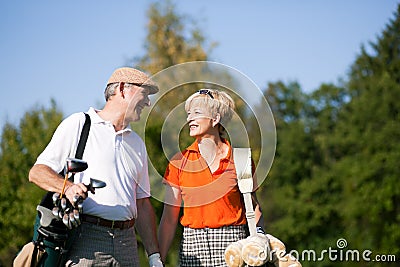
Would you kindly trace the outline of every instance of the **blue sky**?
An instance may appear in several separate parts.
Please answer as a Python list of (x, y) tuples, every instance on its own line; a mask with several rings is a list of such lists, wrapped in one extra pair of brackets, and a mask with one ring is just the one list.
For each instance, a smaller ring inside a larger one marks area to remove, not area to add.
[[(86, 110), (91, 106), (100, 108), (104, 105), (103, 92), (107, 79), (115, 68), (126, 65), (130, 59), (144, 54), (147, 17), (146, 12), (152, 1), (138, 0), (86, 0), (82, 1), (15, 0), (0, 2), (0, 31), (1, 35), (0, 48), (0, 74), (3, 96), (0, 112), (0, 127), (7, 121), (17, 125), (24, 113), (38, 105), (49, 106), (50, 99), (54, 98), (65, 115)], [(309, 92), (317, 88), (323, 83), (337, 83), (340, 78), (345, 78), (362, 44), (375, 41), (395, 12), (399, 1), (387, 0), (321, 0), (241, 1), (215, 0), (190, 1), (176, 0), (177, 12), (195, 20), (208, 40), (219, 44), (210, 55), (213, 61), (228, 65), (244, 73), (263, 90), (269, 81), (298, 81), (304, 91)]]

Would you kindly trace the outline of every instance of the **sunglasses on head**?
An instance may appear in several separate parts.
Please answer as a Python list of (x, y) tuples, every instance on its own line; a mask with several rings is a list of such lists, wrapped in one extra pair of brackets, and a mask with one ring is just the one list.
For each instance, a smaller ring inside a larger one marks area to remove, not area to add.
[(208, 95), (213, 99), (214, 99), (213, 95), (212, 95), (210, 90), (206, 89), (202, 89), (198, 91), (199, 94)]

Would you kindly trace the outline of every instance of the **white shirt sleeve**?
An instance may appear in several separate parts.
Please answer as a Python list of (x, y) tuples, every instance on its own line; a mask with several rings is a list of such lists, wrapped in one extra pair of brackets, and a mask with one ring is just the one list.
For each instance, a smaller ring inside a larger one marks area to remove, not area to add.
[(83, 113), (75, 113), (70, 116), (61, 122), (54, 133), (49, 143), (40, 155), (39, 155), (35, 164), (43, 164), (48, 166), (56, 172), (60, 172), (63, 168), (67, 157), (73, 157), (76, 151), (77, 147), (78, 140), (84, 123), (85, 117)]
[(136, 198), (139, 199), (149, 197), (151, 196), (150, 191), (150, 184), (148, 170), (148, 157), (144, 142), (141, 148), (142, 160), (142, 168), (139, 174), (138, 187), (137, 185), (136, 192)]

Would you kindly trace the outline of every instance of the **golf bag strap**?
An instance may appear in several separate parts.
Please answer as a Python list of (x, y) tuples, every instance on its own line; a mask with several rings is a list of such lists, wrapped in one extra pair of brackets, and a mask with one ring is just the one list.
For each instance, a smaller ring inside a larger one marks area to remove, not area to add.
[(30, 266), (33, 267), (31, 266), (36, 266), (37, 262), (36, 261), (37, 255), (39, 251), (39, 248), (37, 244), (35, 242), (34, 244), (34, 248), (31, 260)]
[(239, 189), (243, 196), (245, 205), (246, 217), (249, 229), (250, 236), (256, 235), (257, 232), (256, 227), (255, 214), (253, 206), (251, 194), (253, 190), (252, 163), (251, 165), (251, 148), (233, 148), (233, 154), (237, 176)]
[(80, 139), (78, 144), (75, 156), (75, 158), (80, 159), (82, 159), (83, 154), (86, 144), (88, 136), (90, 129), (91, 122), (90, 117), (87, 113), (83, 113), (85, 114), (85, 122), (82, 130), (81, 133)]
[[(86, 113), (84, 113), (85, 117), (85, 122), (83, 127), (81, 133), (77, 148), (75, 156), (75, 158), (80, 159), (82, 159), (84, 150), (85, 148), (89, 133), (90, 129), (91, 121), (90, 116)], [(69, 178), (70, 181), (73, 181), (74, 177), (74, 174), (72, 174)]]

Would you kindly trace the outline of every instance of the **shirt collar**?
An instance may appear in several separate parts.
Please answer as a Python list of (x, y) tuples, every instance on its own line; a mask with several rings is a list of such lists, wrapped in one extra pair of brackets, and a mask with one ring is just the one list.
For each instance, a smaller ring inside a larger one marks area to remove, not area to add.
[[(87, 113), (88, 113), (91, 119), (92, 123), (97, 124), (101, 124), (99, 123), (106, 124), (111, 124), (111, 122), (105, 120), (100, 117), (97, 112), (101, 110), (96, 109), (92, 107), (90, 107)], [(129, 124), (125, 129), (119, 131), (116, 133), (120, 133), (131, 132), (132, 130)]]
[(101, 111), (97, 109), (95, 109), (92, 107), (90, 107), (87, 113), (90, 115), (92, 123), (106, 123), (106, 121), (101, 118), (97, 113), (97, 111)]
[[(228, 140), (221, 138), (222, 142), (228, 145), (229, 149), (229, 150), (226, 157), (223, 159), (221, 160), (229, 160), (231, 158), (232, 148)], [(193, 151), (199, 153), (200, 153), (198, 145), (198, 141), (197, 140), (191, 144), (187, 149), (188, 150)]]
[(191, 144), (187, 149), (188, 150), (194, 151), (199, 153), (199, 149), (197, 140)]

